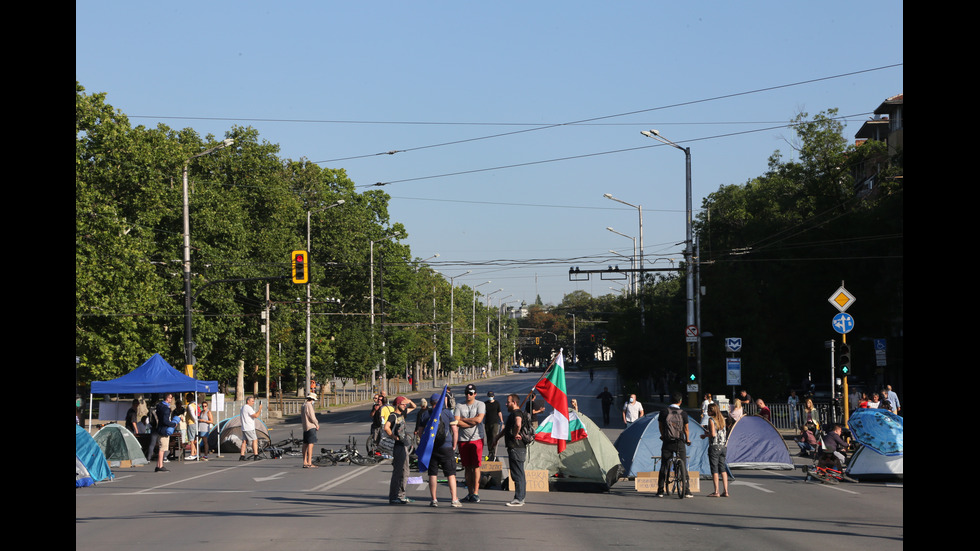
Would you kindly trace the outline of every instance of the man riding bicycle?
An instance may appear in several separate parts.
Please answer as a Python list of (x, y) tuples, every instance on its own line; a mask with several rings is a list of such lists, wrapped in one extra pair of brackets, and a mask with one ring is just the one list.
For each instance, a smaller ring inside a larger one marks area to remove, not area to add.
[(661, 436), (663, 442), (661, 452), (661, 466), (659, 474), (657, 497), (665, 497), (664, 486), (669, 471), (671, 460), (675, 454), (680, 458), (682, 465), (681, 473), (675, 473), (675, 476), (680, 476), (683, 481), (684, 497), (694, 497), (691, 492), (686, 463), (686, 447), (691, 445), (688, 423), (688, 415), (680, 406), (684, 396), (679, 392), (674, 392), (672, 396), (672, 403), (659, 415), (659, 425)]

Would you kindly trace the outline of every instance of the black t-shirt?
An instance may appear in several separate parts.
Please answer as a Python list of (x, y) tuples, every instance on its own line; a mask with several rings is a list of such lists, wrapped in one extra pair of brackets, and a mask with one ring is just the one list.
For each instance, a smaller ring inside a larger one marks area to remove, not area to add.
[(505, 445), (508, 449), (519, 448), (523, 448), (527, 446), (527, 442), (516, 439), (517, 432), (516, 423), (516, 418), (520, 416), (521, 414), (520, 410), (511, 411), (506, 421), (503, 433), (504, 433)]
[(127, 411), (127, 413), (125, 421), (126, 427), (130, 432), (134, 432), (134, 427), (138, 421), (137, 417), (137, 413), (135, 409), (131, 408)]
[(500, 417), (501, 407), (499, 402), (495, 400), (489, 400), (485, 402), (486, 407), (486, 411), (484, 419), (485, 425), (489, 426), (492, 425), (498, 425), (500, 422)]

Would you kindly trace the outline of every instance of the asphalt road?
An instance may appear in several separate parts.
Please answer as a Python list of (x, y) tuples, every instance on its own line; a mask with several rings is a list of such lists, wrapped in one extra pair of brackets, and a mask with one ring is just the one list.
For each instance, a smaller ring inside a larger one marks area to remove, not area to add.
[[(481, 488), (481, 504), (464, 503), (462, 508), (429, 508), (427, 484), (410, 484), (408, 494), (416, 503), (389, 506), (386, 495), (392, 467), (386, 463), (368, 467), (342, 465), (305, 470), (299, 457), (239, 463), (236, 451), (207, 462), (168, 463), (169, 473), (154, 473), (151, 466), (115, 470), (115, 480), (76, 490), (76, 549), (138, 548), (148, 550), (202, 545), (209, 549), (389, 549), (427, 549), (439, 547), (550, 549), (593, 549), (610, 546), (644, 549), (796, 549), (903, 547), (903, 485), (862, 483), (831, 486), (804, 481), (801, 471), (737, 471), (730, 487), (732, 498), (707, 498), (711, 481), (702, 481), (702, 491), (693, 499), (660, 498), (633, 490), (633, 482), (620, 481), (607, 493), (529, 493), (525, 508), (504, 507), (512, 492)], [(352, 434), (361, 446), (369, 426), (367, 406), (322, 414), (318, 447), (341, 448)], [(578, 400), (582, 412), (602, 422), (597, 395), (603, 385), (616, 388), (611, 372), (603, 372), (591, 383), (587, 373), (567, 372), (568, 394)], [(491, 389), (501, 398), (508, 392), (525, 393), (541, 374), (530, 373), (477, 382), (481, 397)], [(273, 424), (273, 439), (283, 439), (300, 432), (297, 424)], [(613, 426), (604, 430), (613, 442), (623, 426), (613, 415)], [(448, 502), (448, 489), (441, 484), (439, 498)]]

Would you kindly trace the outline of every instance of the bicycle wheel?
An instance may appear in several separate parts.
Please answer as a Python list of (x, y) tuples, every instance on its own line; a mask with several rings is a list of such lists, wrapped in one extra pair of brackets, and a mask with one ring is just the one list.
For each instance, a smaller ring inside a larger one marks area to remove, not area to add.
[(352, 456), (349, 461), (353, 464), (361, 466), (373, 465), (378, 463), (378, 460), (374, 458), (361, 456)]
[(683, 483), (683, 463), (678, 460), (672, 461), (673, 481), (673, 490), (676, 494), (678, 498), (682, 499), (684, 498)]

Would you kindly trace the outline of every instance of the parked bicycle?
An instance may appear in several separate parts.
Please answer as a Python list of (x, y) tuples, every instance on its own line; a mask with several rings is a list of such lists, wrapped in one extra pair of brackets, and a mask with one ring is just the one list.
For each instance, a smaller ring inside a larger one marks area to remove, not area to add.
[(380, 462), (380, 458), (371, 457), (365, 456), (358, 452), (356, 446), (356, 439), (350, 436), (349, 441), (345, 448), (340, 450), (329, 450), (322, 447), (320, 455), (313, 459), (313, 464), (318, 466), (323, 465), (336, 465), (339, 463), (345, 463), (363, 466), (370, 465), (374, 465)]
[[(666, 479), (663, 486), (667, 495), (674, 494), (679, 498), (683, 499), (685, 495), (684, 489), (686, 470), (685, 462), (678, 454), (674, 454), (667, 462)], [(653, 455), (652, 459), (661, 459)]]

